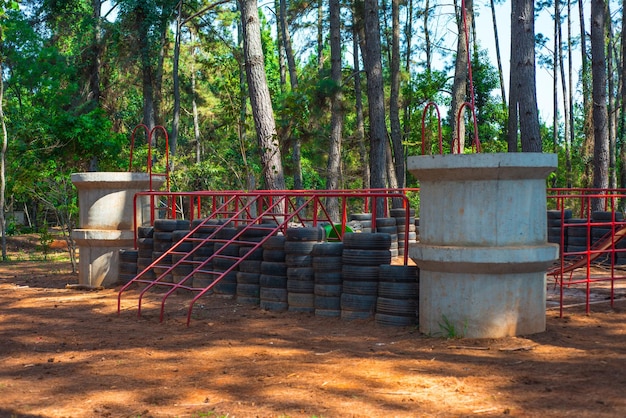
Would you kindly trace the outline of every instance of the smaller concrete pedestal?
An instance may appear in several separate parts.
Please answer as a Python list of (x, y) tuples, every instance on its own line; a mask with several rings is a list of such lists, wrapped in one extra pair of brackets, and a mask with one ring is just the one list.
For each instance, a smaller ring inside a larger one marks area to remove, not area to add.
[(452, 326), (458, 335), (473, 338), (494, 338), (535, 333), (545, 331), (546, 268), (558, 258), (558, 245), (547, 243), (546, 196), (545, 178), (557, 165), (556, 155), (532, 153), (443, 155), (410, 157), (408, 161), (409, 170), (420, 182), (420, 242), (411, 246), (408, 252), (420, 269), (419, 323), (421, 332), (432, 335), (445, 334)]
[[(72, 174), (71, 178), (78, 191), (79, 203), (79, 227), (71, 233), (79, 248), (79, 283), (92, 286), (105, 286), (114, 284), (118, 281), (119, 259), (119, 250), (134, 247), (133, 212), (134, 195), (138, 192), (150, 190), (150, 179), (148, 173), (98, 172)], [(138, 199), (136, 219), (137, 225), (149, 224), (150, 208), (149, 196), (143, 196)], [(153, 188), (158, 189), (163, 183), (163, 178), (155, 178), (152, 183)]]

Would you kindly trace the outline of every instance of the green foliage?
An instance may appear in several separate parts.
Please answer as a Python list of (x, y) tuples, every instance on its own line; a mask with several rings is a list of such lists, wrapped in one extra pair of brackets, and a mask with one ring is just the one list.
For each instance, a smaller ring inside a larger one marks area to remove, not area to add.
[(50, 227), (45, 219), (38, 231), (39, 239), (39, 243), (37, 249), (42, 252), (44, 260), (47, 260), (49, 254), (51, 250), (52, 243), (54, 242), (54, 238), (50, 231)]

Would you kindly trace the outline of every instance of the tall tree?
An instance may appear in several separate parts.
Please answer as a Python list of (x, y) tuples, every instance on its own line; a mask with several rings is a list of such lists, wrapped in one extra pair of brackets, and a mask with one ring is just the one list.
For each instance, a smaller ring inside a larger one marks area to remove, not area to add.
[[(386, 152), (387, 130), (386, 132), (383, 75), (381, 57), (381, 48), (378, 0), (364, 0), (364, 22), (365, 42), (364, 67), (367, 77), (367, 94), (369, 106), (370, 138), (370, 188), (385, 188)], [(382, 199), (378, 199), (378, 205), (377, 209), (381, 214), (383, 210)]]
[[(606, 4), (604, 0), (591, 0), (591, 43), (592, 77), (593, 119), (594, 144), (593, 181), (593, 188), (607, 188), (609, 177), (609, 144), (608, 129), (606, 57), (605, 49), (606, 31)], [(602, 200), (594, 199), (592, 206), (592, 210), (602, 210)]]
[(538, 116), (535, 73), (535, 35), (534, 2), (530, 0), (512, 0), (511, 15), (511, 59), (509, 98), (508, 148), (509, 152), (516, 152), (518, 148), (518, 127), (521, 140), (521, 148), (523, 152), (542, 152), (542, 146)]
[(264, 59), (261, 41), (261, 36), (259, 14), (256, 0), (239, 0), (244, 38), (244, 57), (251, 107), (258, 141), (265, 184), (265, 188), (271, 190), (285, 190), (285, 182), (280, 148), (277, 138), (276, 126), (273, 111), (264, 65)]
[[(328, 161), (327, 177), (326, 190), (337, 190), (339, 186), (341, 167), (341, 150), (343, 123), (343, 118), (342, 69), (341, 36), (341, 11), (340, 0), (330, 0), (329, 4), (330, 24), (330, 40), (331, 76), (333, 83), (333, 90), (331, 98), (331, 106), (332, 110), (331, 119), (331, 128)], [(337, 198), (330, 198), (327, 203), (329, 215), (334, 222), (340, 221), (340, 212)]]
[[(468, 47), (469, 45), (469, 35), (468, 28), (471, 27), (473, 18), (473, 0), (461, 0), (461, 6), (454, 9), (457, 10), (456, 17), (458, 33), (457, 40), (457, 49), (455, 61), (455, 69), (454, 80), (452, 90), (452, 100), (450, 108), (450, 124), (452, 131), (452, 153), (463, 153), (464, 148), (465, 130), (465, 125), (463, 116), (459, 113), (464, 103), (471, 100), (467, 100), (468, 80), (470, 60)], [(466, 112), (473, 113), (473, 110), (466, 108)]]
[(397, 187), (403, 188), (405, 184), (405, 167), (404, 150), (402, 138), (402, 132), (400, 120), (400, 17), (400, 0), (392, 0), (392, 34), (391, 65), (390, 108), (389, 113), (390, 117), (391, 139), (393, 150), (394, 176), (397, 183)]

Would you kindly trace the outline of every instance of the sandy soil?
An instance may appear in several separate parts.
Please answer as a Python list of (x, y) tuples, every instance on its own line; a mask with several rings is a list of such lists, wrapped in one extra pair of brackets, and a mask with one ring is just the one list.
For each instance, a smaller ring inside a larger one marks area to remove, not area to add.
[(0, 264), (0, 417), (422, 417), (479, 416), (552, 417), (626, 417), (626, 302), (619, 298), (612, 309), (607, 302), (592, 305), (592, 315), (586, 315), (581, 307), (569, 307), (562, 319), (549, 303), (547, 332), (515, 338), (480, 340), (432, 338), (422, 335), (414, 328), (384, 328), (371, 321), (350, 322), (291, 313), (273, 313), (213, 296), (204, 299), (194, 311), (190, 327), (185, 326), (188, 300), (179, 295), (167, 302), (165, 321), (159, 323), (160, 298), (155, 294), (145, 299), (141, 317), (137, 317), (137, 292), (127, 294), (122, 301), (122, 312), (117, 314), (117, 290), (79, 291), (65, 288), (66, 284), (78, 282), (67, 262), (46, 262), (25, 260)]

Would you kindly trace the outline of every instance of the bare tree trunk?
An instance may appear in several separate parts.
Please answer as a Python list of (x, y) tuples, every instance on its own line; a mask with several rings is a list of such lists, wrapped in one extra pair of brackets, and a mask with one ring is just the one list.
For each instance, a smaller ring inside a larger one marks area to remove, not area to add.
[[(407, 5), (407, 15), (404, 32), (406, 48), (406, 52), (404, 60), (405, 65), (404, 69), (407, 76), (410, 77), (411, 62), (412, 56), (411, 52), (412, 46), (413, 20), (413, 16), (414, 12), (413, 7), (413, 0), (408, 0)], [(407, 89), (407, 93), (403, 97), (402, 103), (403, 111), (403, 138), (406, 139), (411, 137), (411, 126), (410, 122), (412, 114), (411, 113), (411, 105), (413, 101), (412, 93), (412, 89)], [(404, 188), (406, 184), (406, 173), (402, 175)]]
[(197, 97), (196, 81), (195, 66), (196, 52), (195, 37), (193, 31), (190, 31), (192, 48), (191, 51), (191, 63), (190, 67), (191, 75), (191, 86), (192, 104), (192, 108), (194, 132), (194, 136), (196, 159), (196, 164), (200, 164), (201, 160), (201, 147), (200, 134), (198, 110), (196, 97)]
[(323, 51), (324, 47), (323, 34), (323, 24), (324, 20), (323, 5), (323, 0), (318, 0), (318, 4), (317, 34), (317, 55), (318, 53), (317, 61), (317, 65), (318, 73), (322, 73), (324, 62)]
[[(367, 78), (367, 93), (369, 104), (370, 138), (370, 188), (385, 188), (386, 147), (387, 135), (385, 123), (385, 111), (383, 77), (382, 71), (380, 31), (377, 0), (364, 0), (364, 25), (366, 52), (364, 61)], [(377, 206), (378, 213), (383, 213), (384, 208), (382, 199), (378, 199)]]
[(390, 113), (391, 140), (393, 147), (392, 161), (394, 165), (392, 170), (398, 187), (403, 188), (405, 184), (405, 160), (400, 119), (400, 23), (399, 18), (400, 0), (392, 0), (392, 37), (391, 60), (391, 79), (390, 106), (389, 115)]
[(607, 2), (607, 17), (606, 21), (607, 29), (606, 31), (608, 39), (607, 44), (607, 61), (608, 101), (607, 105), (609, 148), (609, 187), (613, 188), (617, 188), (616, 167), (616, 115), (618, 111), (617, 106), (615, 83), (614, 62), (613, 48), (614, 42), (611, 19), (610, 2)]
[[(343, 98), (342, 89), (342, 76), (341, 31), (341, 8), (339, 0), (330, 0), (329, 6), (330, 20), (330, 44), (331, 66), (331, 77), (335, 85), (331, 100), (332, 111), (331, 116), (331, 128), (328, 160), (326, 190), (337, 190), (339, 185), (341, 166), (341, 146), (342, 140), (343, 118), (342, 102)], [(337, 198), (329, 198), (326, 203), (328, 212), (333, 222), (338, 222), (340, 218), (339, 204)]]
[[(609, 150), (607, 100), (607, 94), (606, 89), (607, 85), (605, 43), (606, 15), (606, 3), (602, 0), (591, 0), (591, 37), (592, 71), (593, 120), (594, 132), (594, 158), (593, 165), (594, 169), (593, 188), (608, 188)], [(592, 203), (592, 210), (603, 210), (601, 199), (594, 199)]]
[(500, 83), (503, 108), (506, 109), (506, 105), (507, 101), (506, 98), (506, 94), (504, 86), (504, 80), (500, 50), (498, 31), (495, 7), (495, 3), (494, 0), (490, 0), (490, 4), (492, 17), (496, 54), (498, 71)]
[[(278, 59), (279, 65), (280, 85), (281, 93), (285, 93), (285, 89), (287, 81), (286, 72), (285, 55), (285, 51), (283, 38), (282, 33), (282, 19), (278, 18), (276, 19), (277, 41)], [(275, 10), (280, 11), (280, 0), (275, 0)]]
[(511, 18), (511, 58), (509, 112), (509, 124), (508, 137), (509, 151), (515, 151), (517, 147), (517, 136), (518, 124), (521, 140), (521, 147), (523, 152), (542, 152), (542, 147), (539, 126), (537, 103), (535, 69), (535, 57), (534, 4), (533, 0), (513, 0)]
[[(7, 261), (6, 223), (5, 214), (5, 200), (6, 178), (6, 155), (8, 144), (8, 135), (6, 127), (3, 109), (3, 102), (4, 88), (3, 77), (0, 75), (0, 124), (2, 131), (2, 146), (0, 149), (0, 223), (1, 245), (2, 260)], [(0, 74), (3, 74), (3, 57), (0, 55)], [(2, 29), (0, 26), (0, 45), (3, 41), (3, 36)]]
[(178, 4), (176, 23), (173, 63), (173, 93), (174, 99), (173, 114), (172, 127), (169, 139), (169, 144), (170, 152), (172, 156), (176, 155), (180, 118), (180, 92), (179, 71), (180, 49), (182, 25), (182, 0)]
[(152, 65), (150, 61), (149, 28), (149, 24), (147, 20), (147, 11), (145, 2), (141, 2), (137, 7), (136, 12), (136, 21), (139, 37), (140, 56), (142, 72), (143, 113), (143, 122), (151, 131), (155, 125), (154, 93), (153, 83), (154, 81)]
[[(473, 0), (465, 0), (465, 12), (460, 8), (458, 8), (457, 19), (458, 36), (456, 57), (455, 60), (455, 72), (452, 90), (452, 100), (450, 108), (450, 123), (452, 134), (452, 153), (464, 153), (465, 129), (464, 117), (458, 113), (467, 100), (468, 76), (469, 68), (468, 33), (465, 25), (471, 26), (473, 4)], [(466, 113), (472, 110), (465, 108)], [(466, 19), (462, 19), (465, 14)]]
[(257, 2), (256, 0), (240, 0), (242, 22), (244, 37), (244, 56), (251, 106), (257, 134), (266, 189), (273, 190), (285, 190), (285, 183), (280, 148), (277, 138), (276, 128), (270, 94), (265, 73), (263, 51), (262, 52), (260, 25)]
[(560, 50), (560, 39), (559, 35), (560, 25), (560, 9), (559, 1), (554, 1), (554, 32), (553, 59), (553, 69), (552, 67), (553, 84), (553, 133), (552, 137), (553, 141), (553, 152), (557, 152), (559, 132), (558, 93), (558, 70), (561, 63), (559, 58)]
[(590, 99), (591, 95), (591, 74), (588, 57), (587, 44), (587, 33), (585, 28), (584, 7), (584, 0), (578, 0), (580, 32), (582, 73), (582, 91), (584, 119), (584, 132), (585, 138), (583, 148), (583, 161), (585, 161), (585, 174), (583, 180), (583, 186), (587, 187), (592, 184), (592, 159), (591, 157), (594, 153), (593, 118), (592, 116), (593, 112)]
[[(251, 171), (247, 159), (246, 144), (248, 137), (247, 138), (246, 121), (248, 116), (247, 111), (247, 94), (246, 89), (245, 62), (239, 62), (239, 89), (240, 87), (239, 95), (240, 107), (238, 124), (237, 129), (238, 137), (242, 158), (246, 172), (246, 185), (248, 190), (256, 190), (256, 180), (253, 173)], [(244, 42), (243, 27), (242, 22), (238, 22), (237, 27), (237, 32), (239, 41), (239, 45), (242, 51)], [(242, 58), (240, 54), (238, 54), (238, 59)]]
[(572, 167), (571, 148), (574, 141), (574, 127), (573, 96), (574, 92), (573, 77), (572, 41), (572, 34), (571, 5), (571, 1), (567, 0), (567, 28), (568, 34), (567, 38), (568, 52), (568, 87), (567, 104), (568, 114), (567, 114), (569, 130), (565, 139), (566, 165), (566, 187), (571, 188), (572, 186)]
[(355, 100), (356, 125), (355, 132), (356, 138), (359, 145), (359, 153), (361, 162), (361, 166), (363, 170), (362, 176), (363, 188), (367, 188), (370, 183), (370, 173), (366, 146), (365, 141), (365, 132), (363, 106), (361, 83), (361, 74), (359, 56), (359, 42), (360, 34), (359, 27), (362, 26), (362, 20), (357, 18), (353, 5), (352, 17), (353, 53), (354, 78)]

